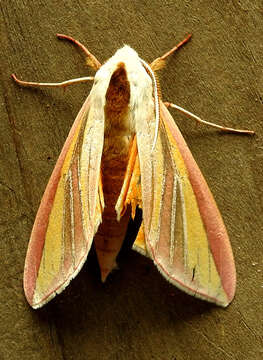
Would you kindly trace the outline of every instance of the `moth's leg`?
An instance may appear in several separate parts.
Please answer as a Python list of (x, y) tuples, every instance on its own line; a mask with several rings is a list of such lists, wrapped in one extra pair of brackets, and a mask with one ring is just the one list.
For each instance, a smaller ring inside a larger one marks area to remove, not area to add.
[(62, 34), (56, 34), (59, 39), (64, 39), (69, 41), (73, 43), (79, 47), (85, 54), (87, 58), (87, 64), (95, 70), (97, 71), (100, 68), (101, 64), (93, 54), (91, 54), (89, 50), (82, 44), (77, 40), (69, 36)]
[(14, 75), (16, 74), (13, 74), (11, 75), (15, 82), (19, 84), (20, 86), (31, 87), (61, 87), (65, 88), (70, 85), (80, 83), (82, 83), (95, 80), (94, 79), (94, 77), (85, 77), (73, 79), (57, 83), (47, 83), (29, 82), (20, 80)]
[(152, 69), (156, 71), (157, 70), (161, 68), (165, 65), (164, 61), (165, 59), (176, 51), (183, 45), (189, 41), (192, 35), (193, 34), (189, 34), (187, 37), (170, 50), (160, 57), (156, 58), (150, 65)]
[(169, 102), (165, 102), (164, 104), (167, 108), (169, 107), (174, 108), (180, 112), (188, 117), (193, 119), (200, 123), (216, 128), (222, 131), (238, 133), (246, 134), (250, 134), (250, 135), (254, 134), (254, 131), (248, 130), (235, 129), (218, 125), (207, 121), (203, 120), (197, 116), (190, 112), (177, 105), (173, 104)]

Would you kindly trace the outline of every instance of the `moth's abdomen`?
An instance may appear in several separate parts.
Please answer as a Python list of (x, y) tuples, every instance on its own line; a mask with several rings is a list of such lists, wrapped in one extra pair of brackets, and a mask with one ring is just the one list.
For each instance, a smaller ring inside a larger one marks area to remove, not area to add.
[[(119, 222), (117, 219), (117, 215), (115, 210), (115, 206), (119, 196), (121, 189), (127, 165), (129, 148), (125, 147), (128, 153), (124, 154), (124, 148), (122, 148), (122, 156), (118, 156), (118, 154), (110, 152), (110, 151), (103, 153), (102, 162), (102, 179), (105, 207), (102, 216), (102, 222), (100, 225), (94, 240), (95, 247), (101, 271), (101, 278), (104, 282), (107, 276), (116, 265), (116, 259), (121, 247), (125, 236), (130, 214), (126, 212)], [(116, 144), (119, 143), (117, 138), (112, 138), (116, 140)]]
[(107, 276), (116, 265), (116, 258), (122, 245), (125, 235), (130, 215), (128, 210), (118, 222), (115, 208), (123, 183), (124, 178), (128, 161), (129, 151), (132, 135), (129, 112), (130, 88), (126, 73), (125, 66), (123, 63), (119, 63), (111, 78), (106, 94), (105, 117), (105, 126), (104, 143), (101, 166), (103, 191), (105, 206), (102, 218), (102, 222), (94, 239), (95, 247), (101, 271), (101, 278), (104, 282)]

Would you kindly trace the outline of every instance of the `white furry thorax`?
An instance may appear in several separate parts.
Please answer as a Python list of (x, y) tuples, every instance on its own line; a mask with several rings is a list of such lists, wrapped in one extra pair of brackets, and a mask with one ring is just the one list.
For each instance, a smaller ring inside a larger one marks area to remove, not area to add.
[(105, 97), (112, 75), (120, 63), (124, 63), (127, 76), (130, 86), (130, 93), (129, 112), (127, 115), (127, 119), (130, 129), (134, 132), (137, 113), (140, 112), (149, 111), (149, 105), (152, 110), (153, 108), (153, 99), (152, 101), (153, 91), (152, 80), (145, 69), (136, 51), (127, 45), (124, 45), (123, 47), (116, 51), (116, 53), (103, 64), (97, 72), (94, 79), (94, 84), (91, 93), (99, 102), (98, 106), (105, 106)]

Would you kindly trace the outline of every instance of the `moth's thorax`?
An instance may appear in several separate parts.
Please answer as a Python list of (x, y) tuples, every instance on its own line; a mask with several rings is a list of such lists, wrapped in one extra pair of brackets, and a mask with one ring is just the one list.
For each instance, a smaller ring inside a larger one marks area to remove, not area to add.
[[(131, 141), (136, 131), (135, 126), (135, 121), (146, 121), (154, 114), (152, 81), (136, 51), (126, 45), (120, 49), (107, 61), (102, 65), (95, 75), (94, 84), (91, 92), (94, 109), (101, 107), (104, 108), (104, 140), (102, 160), (103, 189), (105, 197), (105, 204), (109, 200), (112, 206), (116, 203), (117, 199), (108, 199), (105, 192), (109, 186), (109, 193), (113, 188), (116, 193), (120, 192), (128, 160), (129, 152)], [(118, 179), (118, 183), (112, 183)]]
[(119, 147), (119, 153), (126, 152), (131, 139), (135, 133), (135, 121), (138, 111), (143, 112), (144, 108), (149, 112), (149, 104), (153, 108), (152, 94), (153, 95), (152, 81), (136, 51), (126, 45), (120, 49), (104, 64), (100, 68), (95, 77), (95, 83), (101, 84), (104, 89), (102, 93), (104, 98), (105, 120), (105, 136), (104, 151), (108, 150), (108, 143), (112, 144), (116, 151)]
[(105, 118), (109, 121), (116, 122), (120, 122), (120, 120), (127, 112), (130, 99), (130, 85), (127, 76), (124, 62), (120, 62), (117, 66), (117, 68), (112, 75), (106, 94), (105, 114)]
[(135, 122), (136, 112), (139, 109), (148, 108), (148, 104), (152, 102), (153, 90), (152, 81), (136, 51), (126, 45), (117, 51), (109, 60), (105, 62), (97, 72), (95, 76), (93, 90), (95, 97), (101, 97), (101, 101), (100, 103), (104, 105), (106, 118), (106, 130), (109, 123), (109, 119), (113, 119), (118, 122), (120, 122), (120, 118), (125, 121), (127, 126), (131, 128), (135, 133)]
[(130, 84), (127, 78), (127, 74), (124, 62), (120, 62), (111, 77), (105, 97), (106, 102), (104, 107), (105, 117), (104, 147), (103, 154), (105, 159), (110, 159), (113, 157), (119, 157), (121, 162), (122, 158), (127, 158), (130, 140), (134, 132), (134, 128), (131, 119), (129, 102), (130, 104)]

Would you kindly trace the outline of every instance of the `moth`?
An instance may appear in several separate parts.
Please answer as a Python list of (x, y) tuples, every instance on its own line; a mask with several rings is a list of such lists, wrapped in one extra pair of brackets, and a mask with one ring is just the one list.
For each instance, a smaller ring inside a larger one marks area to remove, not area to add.
[[(235, 292), (236, 276), (233, 256), (228, 236), (217, 206), (206, 183), (181, 134), (167, 108), (171, 106), (201, 122), (200, 118), (173, 104), (162, 102), (156, 72), (164, 66), (165, 59), (190, 39), (190, 35), (167, 53), (153, 61), (150, 65), (140, 58), (135, 50), (126, 45), (120, 49), (102, 65), (82, 44), (69, 36), (58, 34), (58, 38), (68, 40), (80, 47), (87, 57), (87, 62), (96, 72), (95, 77), (88, 77), (66, 81), (62, 83), (32, 83), (18, 80), (13, 73), (13, 79), (22, 86), (64, 86), (94, 80), (90, 93), (77, 116), (62, 150), (43, 196), (32, 231), (25, 262), (24, 277), (24, 290), (28, 303), (34, 308), (40, 308), (63, 290), (82, 268), (93, 242), (94, 243), (103, 282), (116, 265), (116, 257), (122, 245), (130, 216), (134, 217), (137, 206), (142, 209), (143, 219), (133, 249), (151, 258), (162, 275), (171, 283), (189, 294), (225, 307), (232, 301)], [(251, 133), (251, 131), (226, 128), (213, 124), (222, 130)]]

